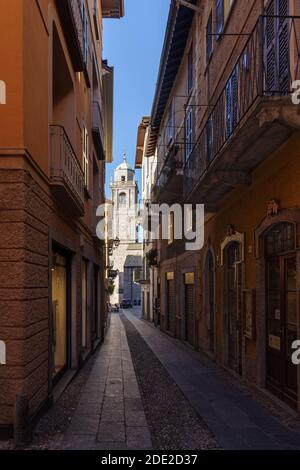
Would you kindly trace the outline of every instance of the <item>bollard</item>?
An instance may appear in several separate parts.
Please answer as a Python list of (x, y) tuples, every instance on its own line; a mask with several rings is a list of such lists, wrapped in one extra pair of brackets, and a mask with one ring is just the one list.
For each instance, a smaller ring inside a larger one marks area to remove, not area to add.
[(15, 402), (15, 411), (14, 434), (14, 441), (16, 447), (21, 447), (28, 444), (32, 441), (32, 433), (31, 424), (29, 416), (29, 401), (27, 395), (17, 395)]

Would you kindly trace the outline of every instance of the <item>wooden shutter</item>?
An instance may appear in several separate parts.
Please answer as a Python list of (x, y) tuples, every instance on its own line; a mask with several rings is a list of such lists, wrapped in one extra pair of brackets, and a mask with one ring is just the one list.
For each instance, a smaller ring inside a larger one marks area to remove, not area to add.
[(230, 78), (226, 86), (226, 92), (225, 90), (226, 98), (226, 136), (227, 138), (231, 135), (232, 131), (232, 85), (231, 78)]
[(278, 2), (277, 8), (278, 20), (278, 67), (279, 87), (279, 91), (287, 94), (290, 90), (290, 74), (289, 43), (289, 21), (287, 17), (289, 10), (288, 4), (288, 0), (277, 0)]
[(276, 22), (274, 16), (276, 13), (275, 4), (274, 0), (272, 0), (266, 9), (266, 18), (264, 18), (265, 52), (264, 52), (265, 60), (264, 58), (265, 66), (265, 92), (270, 93), (276, 91), (277, 85), (276, 60), (276, 46), (275, 42), (276, 36)]
[(264, 53), (265, 71), (265, 92), (270, 93), (288, 92), (290, 87), (289, 54), (289, 21), (288, 17), (289, 11), (289, 0), (272, 0), (267, 7), (265, 13), (268, 17), (264, 19), (265, 49)]
[(175, 283), (174, 279), (167, 281), (168, 289), (167, 287), (168, 293), (168, 313), (167, 311), (168, 317), (168, 324), (167, 329), (173, 334), (175, 334), (175, 324), (176, 312), (175, 291)]
[(213, 157), (213, 123), (212, 116), (209, 117), (207, 124), (207, 164), (209, 164)]
[(239, 99), (239, 69), (237, 64), (231, 78), (232, 98), (232, 131), (234, 130), (238, 122)]
[(186, 327), (186, 341), (193, 345), (194, 339), (194, 285), (192, 284), (186, 284), (185, 287), (185, 315), (186, 323), (185, 321)]

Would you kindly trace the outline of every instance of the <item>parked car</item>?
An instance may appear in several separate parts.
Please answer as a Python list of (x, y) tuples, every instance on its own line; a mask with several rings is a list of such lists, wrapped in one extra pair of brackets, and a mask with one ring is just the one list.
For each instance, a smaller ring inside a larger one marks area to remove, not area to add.
[(117, 313), (119, 312), (119, 306), (120, 305), (116, 304), (112, 307), (112, 312)]
[(123, 299), (121, 303), (121, 308), (126, 309), (132, 308), (132, 302), (128, 299)]

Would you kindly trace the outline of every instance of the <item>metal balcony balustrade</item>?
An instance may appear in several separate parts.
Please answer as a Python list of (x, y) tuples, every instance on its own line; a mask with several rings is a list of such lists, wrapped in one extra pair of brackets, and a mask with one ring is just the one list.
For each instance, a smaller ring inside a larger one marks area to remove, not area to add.
[(104, 135), (103, 118), (101, 110), (100, 104), (98, 101), (94, 101), (92, 107), (92, 117), (93, 121), (92, 126), (93, 137), (97, 154), (99, 160), (104, 160), (105, 158), (104, 143)]
[(61, 126), (50, 126), (51, 148), (51, 170), (50, 177), (51, 185), (56, 196), (72, 214), (81, 216), (84, 215), (84, 175), (70, 141), (63, 127)]
[(155, 182), (152, 189), (152, 199), (161, 202), (170, 202), (181, 194), (182, 194), (182, 188), (183, 170), (185, 159), (185, 129), (183, 125), (179, 130), (174, 138), (167, 144), (163, 144), (164, 154), (164, 159), (162, 162), (158, 162), (154, 177)]
[[(300, 17), (280, 16), (260, 16), (243, 49), (226, 83), (208, 116), (184, 168), (184, 196), (189, 197), (198, 188), (203, 187), (202, 180), (211, 168), (216, 168), (216, 162), (219, 162), (219, 169), (229, 169), (244, 157), (238, 157), (235, 162), (229, 157), (226, 162), (221, 155), (230, 147), (233, 154), (235, 150), (231, 142), (234, 136), (247, 122), (252, 111), (259, 102), (263, 102), (262, 107), (269, 110), (271, 106), (293, 106), (290, 94), (293, 92), (293, 82), (300, 79)], [(241, 154), (248, 149), (237, 142), (236, 151)], [(252, 139), (257, 137), (252, 128)], [(251, 162), (246, 169), (251, 169)], [(241, 164), (239, 169), (244, 169)], [(257, 136), (260, 136), (257, 128)], [(276, 144), (280, 145), (281, 141)]]

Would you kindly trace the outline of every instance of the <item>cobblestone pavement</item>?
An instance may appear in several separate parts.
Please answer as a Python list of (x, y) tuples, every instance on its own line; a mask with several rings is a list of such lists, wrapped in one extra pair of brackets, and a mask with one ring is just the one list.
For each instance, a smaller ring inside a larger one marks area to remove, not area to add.
[[(185, 396), (204, 421), (222, 448), (230, 450), (300, 450), (299, 418), (289, 420), (294, 423), (293, 428), (287, 426), (288, 420), (277, 418), (287, 413), (278, 413), (278, 417), (260, 402), (230, 374), (225, 371), (202, 354), (193, 350), (177, 340), (168, 336), (139, 318), (130, 311), (125, 312), (127, 320), (135, 329), (140, 339), (144, 341)], [(131, 345), (130, 335), (128, 341)], [(166, 395), (163, 400), (167, 399)]]
[[(78, 374), (58, 401), (42, 418), (35, 430), (33, 443), (27, 449), (107, 450), (144, 449), (178, 450), (223, 448), (232, 450), (253, 449), (273, 450), (286, 449), (300, 449), (300, 420), (263, 395), (253, 394), (252, 389), (243, 385), (241, 380), (235, 378), (202, 354), (161, 332), (148, 323), (140, 319), (138, 308), (111, 315), (111, 325), (106, 336), (105, 343)], [(0, 449), (13, 449), (13, 441), (0, 442)]]
[(92, 450), (152, 449), (151, 438), (144, 411), (140, 393), (129, 349), (124, 329), (118, 315), (112, 315), (110, 328), (107, 334), (105, 342), (96, 360), (70, 424), (64, 436), (63, 449), (72, 450)]
[(143, 397), (145, 413), (151, 429), (153, 442), (155, 449), (164, 450), (196, 450), (217, 449), (220, 447), (206, 425), (194, 409), (171, 377), (133, 325), (124, 315), (120, 315), (125, 327), (129, 345)]

